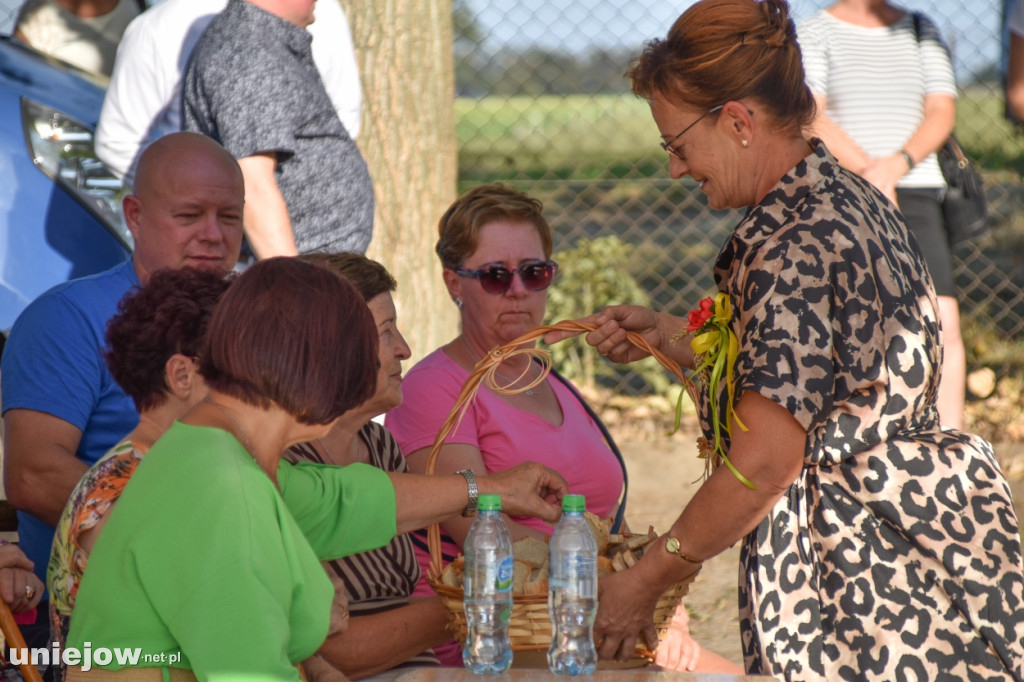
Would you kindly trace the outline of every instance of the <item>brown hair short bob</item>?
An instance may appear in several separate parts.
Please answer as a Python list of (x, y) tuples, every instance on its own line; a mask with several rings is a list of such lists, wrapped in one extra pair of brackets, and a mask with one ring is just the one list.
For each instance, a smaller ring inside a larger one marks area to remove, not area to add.
[(200, 369), (210, 387), (265, 410), (275, 403), (303, 424), (327, 424), (372, 396), (377, 386), (378, 336), (371, 313), (354, 286), (326, 268), (293, 258), (278, 257), (260, 261), (245, 270), (221, 299), (210, 320)]
[(659, 94), (671, 100), (678, 99), (697, 110), (704, 110), (744, 98), (754, 98), (766, 108), (777, 127), (803, 129), (813, 121), (816, 109), (812, 94), (806, 84), (801, 54), (796, 38), (796, 29), (785, 0), (702, 0), (693, 4), (673, 24), (666, 39), (651, 40), (628, 71), (634, 94), (647, 99)]
[(146, 284), (129, 292), (118, 304), (118, 311), (107, 324), (104, 358), (113, 378), (133, 401), (137, 410), (141, 412), (160, 406), (166, 401), (168, 387), (165, 378), (165, 367), (169, 358), (176, 353), (191, 357), (199, 355), (208, 321), (217, 302), (229, 286), (229, 281), (217, 273), (186, 267), (178, 269), (164, 269), (153, 273)]
[(545, 258), (550, 258), (553, 246), (552, 231), (543, 214), (543, 206), (540, 201), (501, 183), (493, 183), (471, 189), (455, 200), (440, 219), (438, 227), (439, 235), (436, 251), (444, 268), (455, 269), (461, 266), (466, 258), (476, 251), (479, 232), (484, 226), (497, 221), (506, 220), (527, 222), (535, 226), (542, 242)]
[(367, 303), (380, 294), (395, 292), (397, 288), (397, 283), (395, 279), (382, 264), (361, 254), (348, 252), (332, 253), (324, 253), (319, 252), (300, 255), (298, 259), (324, 266), (348, 280), (357, 290)]

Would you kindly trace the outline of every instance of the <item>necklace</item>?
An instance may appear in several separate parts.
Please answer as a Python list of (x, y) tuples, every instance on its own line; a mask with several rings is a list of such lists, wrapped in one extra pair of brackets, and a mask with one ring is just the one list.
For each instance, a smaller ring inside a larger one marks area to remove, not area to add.
[[(337, 466), (345, 466), (345, 464), (339, 462), (321, 438), (317, 438), (316, 442), (330, 463)], [(352, 446), (353, 451), (352, 462), (359, 463), (365, 463), (369, 461), (367, 457), (365, 461), (360, 452), (360, 445), (361, 437), (357, 434)]]
[[(510, 387), (515, 385), (524, 377), (525, 373), (516, 378), (512, 378), (500, 371), (500, 367), (495, 367), (495, 371), (503, 378), (510, 382), (508, 385)], [(465, 336), (460, 336), (460, 340), (464, 349), (475, 365), (479, 363), (480, 360), (473, 354), (465, 340)], [(524, 391), (525, 395), (532, 397), (536, 395), (535, 391), (531, 388)]]
[(333, 455), (324, 443), (319, 437), (316, 442), (331, 463), (337, 465), (337, 461), (335, 459)]
[(207, 395), (202, 401), (218, 408), (230, 421), (237, 431), (244, 448), (254, 461), (258, 464), (257, 460), (250, 442), (245, 432), (237, 421), (227, 408), (220, 404), (213, 401)]

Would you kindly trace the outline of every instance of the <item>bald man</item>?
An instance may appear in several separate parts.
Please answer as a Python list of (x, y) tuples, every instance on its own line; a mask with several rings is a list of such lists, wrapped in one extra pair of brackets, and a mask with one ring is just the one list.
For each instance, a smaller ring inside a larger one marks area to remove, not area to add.
[[(227, 273), (235, 266), (241, 248), (244, 187), (241, 171), (235, 159), (215, 141), (202, 135), (184, 132), (168, 135), (153, 143), (140, 157), (133, 193), (123, 200), (125, 219), (136, 243), (132, 259), (103, 273), (63, 283), (41, 295), (16, 319), (2, 357), (4, 483), (9, 502), (19, 510), (19, 541), (44, 583), (55, 524), (74, 486), (86, 469), (137, 425), (138, 415), (132, 402), (111, 377), (101, 354), (106, 325), (124, 294), (160, 269), (192, 266)], [(49, 631), (44, 614), (38, 623)]]

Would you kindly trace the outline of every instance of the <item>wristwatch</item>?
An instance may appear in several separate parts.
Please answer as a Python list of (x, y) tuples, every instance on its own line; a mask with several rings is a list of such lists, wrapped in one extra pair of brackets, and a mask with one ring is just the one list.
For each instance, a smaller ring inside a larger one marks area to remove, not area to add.
[(465, 469), (454, 472), (463, 476), (466, 480), (468, 488), (468, 501), (466, 506), (461, 515), (464, 517), (468, 517), (476, 513), (478, 505), (479, 491), (474, 472), (470, 469)]
[(899, 153), (903, 158), (907, 164), (908, 168), (908, 172), (915, 167), (915, 163), (913, 159), (908, 152), (904, 149), (900, 149)]
[(703, 563), (703, 559), (697, 559), (689, 556), (681, 551), (681, 545), (679, 540), (675, 537), (669, 536), (666, 541), (665, 546), (666, 551), (679, 557), (687, 562), (699, 565)]

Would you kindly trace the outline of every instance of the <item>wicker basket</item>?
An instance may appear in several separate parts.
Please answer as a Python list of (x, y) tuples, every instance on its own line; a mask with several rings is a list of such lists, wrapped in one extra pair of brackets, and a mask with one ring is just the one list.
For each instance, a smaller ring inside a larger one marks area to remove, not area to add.
[[(553, 635), (552, 625), (549, 616), (547, 595), (517, 595), (513, 596), (513, 607), (509, 627), (509, 635), (513, 651), (547, 650)], [(449, 613), (449, 627), (460, 644), (464, 644), (467, 636), (467, 626), (463, 603), (463, 590), (438, 583), (428, 576), (428, 581), (441, 597)], [(674, 585), (659, 598), (654, 613), (654, 620), (660, 638), (668, 628), (672, 616), (681, 600), (687, 593), (692, 577)]]
[[(445, 439), (460, 419), (466, 407), (474, 398), (481, 383), (498, 392), (511, 393), (525, 391), (537, 385), (546, 378), (551, 360), (548, 351), (521, 347), (552, 331), (588, 331), (594, 327), (575, 321), (567, 321), (552, 325), (535, 328), (512, 342), (489, 352), (477, 365), (466, 381), (459, 396), (439, 432), (430, 451), (425, 469), (427, 474), (435, 474), (437, 459)], [(514, 594), (509, 631), (512, 649), (516, 651), (536, 651), (548, 649), (553, 634), (548, 610), (547, 595), (530, 595)], [(427, 581), (442, 598), (449, 612), (449, 626), (461, 645), (465, 643), (467, 627), (463, 603), (463, 589), (443, 584), (440, 578), (443, 568), (441, 553), (441, 538), (439, 524), (433, 524), (428, 527), (428, 545), (432, 562), (427, 573)], [(536, 379), (527, 385), (513, 389), (497, 382), (497, 367), (506, 358), (518, 354), (527, 354), (539, 360), (544, 370)], [(696, 574), (674, 585), (659, 598), (654, 613), (654, 622), (661, 637), (667, 629), (672, 616)], [(681, 371), (677, 363), (651, 347), (640, 336), (629, 333), (629, 339), (652, 354), (668, 369), (681, 379), (693, 397), (693, 385)]]

